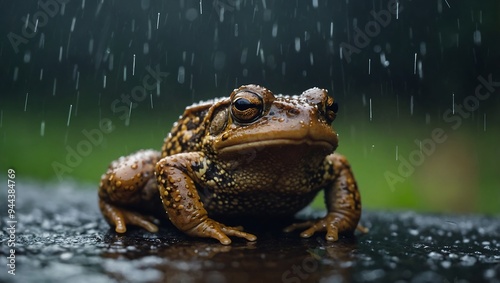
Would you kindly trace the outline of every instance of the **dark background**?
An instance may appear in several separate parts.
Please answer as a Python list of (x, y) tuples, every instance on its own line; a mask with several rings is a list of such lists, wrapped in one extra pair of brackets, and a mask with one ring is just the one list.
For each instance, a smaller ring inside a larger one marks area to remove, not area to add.
[[(308, 88), (316, 86), (328, 89), (340, 104), (340, 112), (334, 124), (340, 139), (339, 149), (351, 162), (361, 188), (365, 206), (377, 208), (408, 208), (420, 210), (498, 213), (500, 196), (497, 168), (499, 155), (499, 89), (495, 91), (465, 118), (453, 115), (459, 125), (444, 118), (445, 113), (475, 93), (479, 75), (499, 82), (500, 6), (496, 1), (399, 1), (400, 11), (398, 18), (393, 13), (385, 26), (375, 24), (373, 12), (387, 11), (389, 1), (277, 1), (197, 0), (161, 1), (51, 0), (14, 2), (1, 0), (0, 32), (0, 169), (15, 168), (20, 178), (41, 180), (45, 182), (74, 180), (97, 185), (99, 178), (111, 160), (142, 148), (160, 148), (163, 138), (186, 106), (203, 99), (227, 95), (240, 84), (255, 83), (265, 86), (276, 93), (297, 94)], [(430, 139), (435, 128), (443, 129), (447, 137), (402, 181), (392, 186), (387, 181), (387, 171), (397, 174), (402, 158), (408, 160), (412, 152), (419, 149), (414, 140)], [(159, 89), (148, 90), (145, 100), (134, 100), (129, 118), (129, 102), (121, 101), (121, 95), (130, 95), (134, 88), (142, 86), (149, 67), (170, 74), (162, 79)], [(366, 26), (374, 24), (379, 27), (362, 47), (355, 43), (361, 29), (366, 34)], [(45, 13), (46, 21), (32, 37), (23, 36), (23, 29), (31, 33), (36, 13)], [(99, 131), (103, 138), (83, 151), (90, 138), (83, 133)], [(347, 45), (358, 47), (360, 53), (352, 53), (349, 62), (339, 47)], [(79, 149), (84, 153), (74, 163), (68, 162), (68, 154)], [(106, 132), (98, 127), (103, 120), (112, 122), (112, 131)], [(11, 44), (14, 36), (25, 38), (21, 44)], [(51, 4), (52, 16), (44, 11), (47, 3)], [(60, 165), (68, 170), (58, 174), (55, 168)], [(29, 15), (28, 28), (24, 19)]]

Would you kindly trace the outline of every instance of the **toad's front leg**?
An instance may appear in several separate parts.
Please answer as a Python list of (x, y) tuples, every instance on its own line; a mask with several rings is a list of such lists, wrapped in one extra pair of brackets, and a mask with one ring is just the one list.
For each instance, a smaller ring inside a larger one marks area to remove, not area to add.
[(249, 241), (256, 241), (256, 236), (242, 231), (241, 227), (229, 227), (222, 224), (209, 218), (197, 191), (195, 182), (199, 183), (206, 182), (205, 175), (207, 168), (207, 160), (203, 153), (195, 152), (183, 153), (165, 157), (156, 164), (156, 176), (164, 209), (165, 209), (171, 222), (180, 230), (191, 236), (204, 237), (210, 237), (219, 240), (221, 244), (228, 245), (231, 241), (228, 236), (233, 236), (245, 238)]
[(316, 221), (308, 221), (303, 223), (293, 224), (284, 229), (286, 233), (296, 229), (303, 228), (308, 228), (299, 235), (305, 238), (311, 237), (315, 232), (322, 231), (326, 231), (326, 240), (331, 241), (338, 241), (338, 233), (350, 233), (357, 229), (365, 233), (369, 230), (358, 224), (361, 214), (361, 198), (352, 172), (349, 164), (344, 156), (335, 153), (327, 156), (324, 163), (325, 178), (333, 180), (325, 189), (325, 200), (328, 212), (325, 217)]

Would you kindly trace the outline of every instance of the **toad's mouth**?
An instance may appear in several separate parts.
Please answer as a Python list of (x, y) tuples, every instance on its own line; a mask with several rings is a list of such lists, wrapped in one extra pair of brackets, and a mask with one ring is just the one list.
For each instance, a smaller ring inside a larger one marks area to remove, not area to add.
[(336, 144), (334, 144), (330, 141), (322, 140), (300, 139), (290, 139), (278, 138), (280, 139), (261, 140), (255, 141), (251, 141), (244, 143), (233, 145), (229, 145), (218, 149), (220, 154), (229, 153), (242, 152), (250, 150), (260, 150), (270, 148), (276, 149), (277, 148), (287, 148), (291, 150), (295, 147), (303, 147), (313, 149), (317, 149), (332, 152), (336, 149)]

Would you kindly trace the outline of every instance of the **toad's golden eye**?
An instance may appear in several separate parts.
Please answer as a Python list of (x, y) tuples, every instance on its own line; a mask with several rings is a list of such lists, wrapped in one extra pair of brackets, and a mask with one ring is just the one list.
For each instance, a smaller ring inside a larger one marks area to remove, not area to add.
[(263, 111), (264, 106), (262, 97), (256, 93), (245, 91), (236, 94), (232, 102), (231, 107), (231, 114), (234, 119), (239, 123), (250, 123), (254, 121), (260, 117)]

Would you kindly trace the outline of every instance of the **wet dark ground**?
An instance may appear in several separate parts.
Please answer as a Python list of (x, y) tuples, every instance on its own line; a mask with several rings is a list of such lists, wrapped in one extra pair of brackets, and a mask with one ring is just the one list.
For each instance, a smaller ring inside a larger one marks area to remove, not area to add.
[[(358, 234), (353, 238), (343, 238), (334, 244), (323, 241), (323, 236), (314, 236), (310, 239), (300, 239), (297, 233), (285, 234), (280, 231), (283, 222), (266, 225), (246, 225), (246, 230), (259, 236), (255, 244), (236, 239), (231, 246), (223, 246), (210, 239), (190, 239), (167, 225), (156, 234), (148, 233), (135, 229), (120, 236), (114, 233), (101, 217), (96, 204), (96, 191), (90, 187), (72, 184), (44, 185), (19, 182), (17, 186), (16, 199), (16, 217), (15, 276), (8, 274), (6, 216), (5, 189), (1, 193), (1, 212), (2, 218), (0, 270), (0, 282), (180, 282), (357, 282), (500, 282), (500, 218), (471, 215), (433, 215), (410, 212), (395, 212), (365, 211), (361, 223), (371, 229), (368, 234)], [(303, 216), (310, 217), (312, 211), (306, 211)]]

